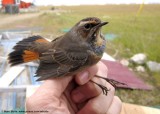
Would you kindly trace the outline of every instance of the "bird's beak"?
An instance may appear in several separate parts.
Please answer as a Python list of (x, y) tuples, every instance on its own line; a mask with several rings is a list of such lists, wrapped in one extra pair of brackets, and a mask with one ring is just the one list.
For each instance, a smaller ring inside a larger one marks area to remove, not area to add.
[(97, 39), (100, 34), (100, 31), (101, 27), (109, 23), (110, 22), (102, 22), (98, 24), (93, 28), (92, 28), (88, 36), (89, 37), (88, 40), (91, 40), (93, 38), (90, 36), (94, 35)]
[(102, 27), (103, 26), (109, 23), (110, 22), (102, 22), (95, 27), (97, 28)]

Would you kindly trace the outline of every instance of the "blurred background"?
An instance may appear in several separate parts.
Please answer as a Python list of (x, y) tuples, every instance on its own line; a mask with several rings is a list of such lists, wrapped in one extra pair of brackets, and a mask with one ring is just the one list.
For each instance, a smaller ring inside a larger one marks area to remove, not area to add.
[[(92, 16), (97, 17), (104, 21), (108, 21), (110, 23), (104, 27), (102, 31), (107, 41), (106, 53), (110, 55), (115, 59), (132, 71), (140, 78), (146, 83), (154, 87), (150, 90), (126, 89), (118, 89), (115, 94), (120, 97), (123, 102), (131, 103), (153, 107), (160, 108), (160, 93), (159, 95), (160, 87), (160, 0), (83, 0), (79, 1), (71, 0), (53, 0), (55, 1), (47, 0), (0, 0), (0, 40), (0, 57), (1, 55), (0, 66), (3, 62), (4, 51), (4, 47), (2, 39), (6, 39), (13, 35), (13, 33), (18, 33), (20, 32), (24, 33), (28, 32), (32, 35), (41, 35), (47, 38), (52, 39), (69, 31), (72, 26), (77, 22), (83, 18)], [(5, 68), (1, 66), (1, 72)], [(2, 100), (0, 100), (0, 104), (2, 104)]]

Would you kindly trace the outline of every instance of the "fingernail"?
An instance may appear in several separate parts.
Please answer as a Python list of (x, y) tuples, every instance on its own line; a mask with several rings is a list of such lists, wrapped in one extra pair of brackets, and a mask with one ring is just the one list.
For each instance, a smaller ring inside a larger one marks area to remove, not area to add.
[(86, 84), (84, 83), (88, 82), (89, 77), (89, 73), (90, 72), (86, 71), (82, 73), (81, 72), (80, 79), (80, 83), (82, 84)]
[(84, 96), (81, 92), (77, 91), (75, 92), (74, 92), (72, 97), (75, 102), (79, 102), (83, 100), (84, 98)]

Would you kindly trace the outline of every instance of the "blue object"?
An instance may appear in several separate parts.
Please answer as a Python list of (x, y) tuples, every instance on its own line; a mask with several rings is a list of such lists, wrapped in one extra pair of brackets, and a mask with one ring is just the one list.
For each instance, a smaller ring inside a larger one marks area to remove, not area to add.
[(112, 33), (108, 33), (110, 34), (105, 34), (105, 39), (108, 40), (113, 40), (118, 37), (117, 36), (117, 35)]
[(70, 28), (65, 28), (61, 30), (62, 32), (66, 33), (70, 31)]

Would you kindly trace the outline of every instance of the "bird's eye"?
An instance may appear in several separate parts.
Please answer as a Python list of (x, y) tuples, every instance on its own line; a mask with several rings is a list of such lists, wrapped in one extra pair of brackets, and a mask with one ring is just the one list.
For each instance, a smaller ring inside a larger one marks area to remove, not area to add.
[(85, 24), (84, 27), (84, 28), (88, 30), (93, 26), (90, 24)]

